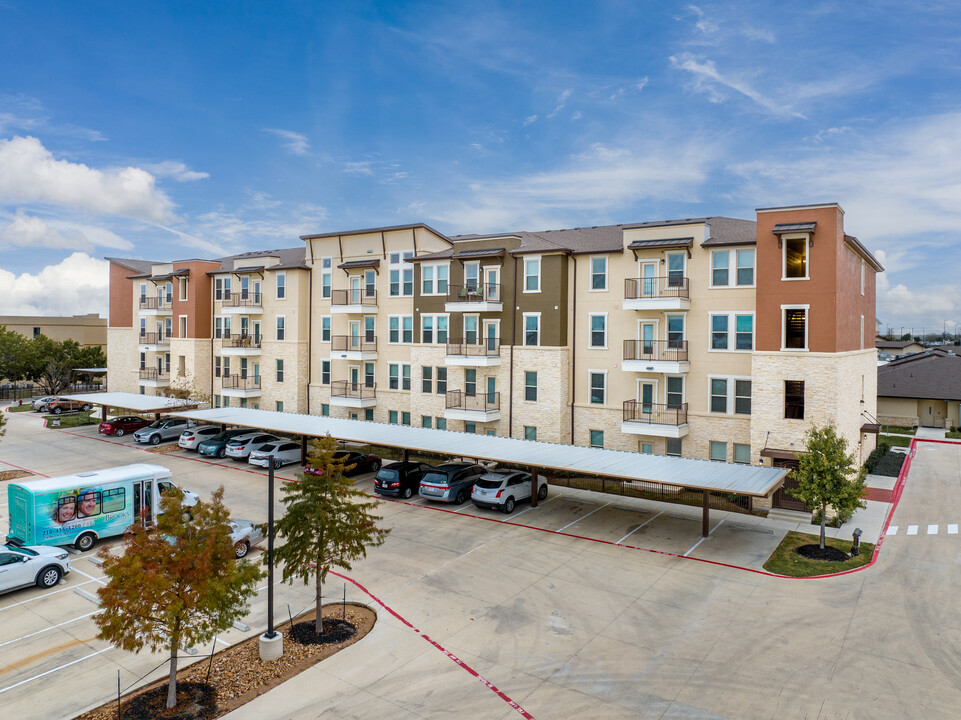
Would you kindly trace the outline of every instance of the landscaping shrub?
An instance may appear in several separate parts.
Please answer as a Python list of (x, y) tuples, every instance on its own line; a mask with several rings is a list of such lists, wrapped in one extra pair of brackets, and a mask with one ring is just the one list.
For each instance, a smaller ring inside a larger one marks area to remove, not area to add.
[(876, 474), (875, 469), (880, 460), (890, 449), (890, 445), (887, 441), (881, 440), (876, 447), (870, 454), (865, 463), (865, 466), (869, 474)]

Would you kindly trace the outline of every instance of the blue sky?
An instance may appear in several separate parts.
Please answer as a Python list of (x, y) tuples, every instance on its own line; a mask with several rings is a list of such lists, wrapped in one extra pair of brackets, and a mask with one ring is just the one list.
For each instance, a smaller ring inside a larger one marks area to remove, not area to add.
[(424, 221), (449, 234), (557, 228), (711, 215), (753, 218), (755, 207), (836, 201), (846, 210), (846, 230), (860, 237), (889, 269), (879, 281), (878, 316), (885, 325), (952, 329), (961, 319), (961, 19), (955, 2), (782, 3), (540, 2), (135, 2), (0, 2), (0, 313), (105, 311), (105, 254), (163, 260), (297, 245), (299, 234)]

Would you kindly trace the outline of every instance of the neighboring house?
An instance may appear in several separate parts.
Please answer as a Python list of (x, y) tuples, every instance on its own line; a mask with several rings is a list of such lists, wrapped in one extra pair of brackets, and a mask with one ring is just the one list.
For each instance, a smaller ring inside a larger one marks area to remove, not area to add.
[(28, 338), (32, 338), (43, 335), (57, 342), (68, 340), (74, 340), (82, 347), (101, 346), (106, 352), (107, 346), (107, 319), (99, 317), (96, 312), (84, 315), (68, 316), (8, 316), (0, 315), (0, 326), (4, 326), (7, 330), (16, 332)]
[(890, 358), (898, 358), (906, 355), (924, 352), (927, 348), (922, 344), (913, 340), (902, 341), (888, 340), (878, 337), (875, 342), (879, 357), (882, 358), (886, 355)]
[(894, 360), (878, 368), (878, 384), (877, 419), (884, 424), (931, 427), (951, 427), (960, 425), (959, 410), (961, 406), (961, 357), (951, 350), (937, 348)]

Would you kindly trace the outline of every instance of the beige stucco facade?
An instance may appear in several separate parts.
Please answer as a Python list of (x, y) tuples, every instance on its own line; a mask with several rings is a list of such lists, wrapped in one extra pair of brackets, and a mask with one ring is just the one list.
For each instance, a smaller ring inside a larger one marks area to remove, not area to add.
[(108, 342), (107, 330), (108, 322), (107, 318), (101, 318), (96, 312), (84, 315), (68, 316), (14, 316), (0, 315), (0, 326), (6, 327), (8, 331), (16, 332), (28, 338), (41, 334), (57, 342), (74, 339), (81, 347), (100, 346), (106, 349)]

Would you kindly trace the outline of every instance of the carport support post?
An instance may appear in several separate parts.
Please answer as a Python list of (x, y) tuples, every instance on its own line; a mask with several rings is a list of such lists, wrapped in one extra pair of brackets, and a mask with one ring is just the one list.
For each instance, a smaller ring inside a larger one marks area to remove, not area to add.
[(307, 436), (303, 435), (301, 437), (301, 463), (302, 465), (306, 464), (307, 458)]
[(537, 467), (531, 466), (530, 470), (531, 478), (531, 486), (530, 490), (531, 504), (531, 508), (536, 508), (538, 499), (537, 494), (538, 490)]
[(709, 518), (710, 504), (710, 492), (707, 490), (703, 490), (702, 530), (702, 537), (708, 537), (709, 535), (710, 522)]
[(408, 463), (408, 447), (407, 449), (406, 447), (402, 449), (402, 461), (406, 463), (407, 461)]
[(102, 419), (103, 423), (107, 421), (108, 411), (108, 406), (103, 404), (101, 412)]

